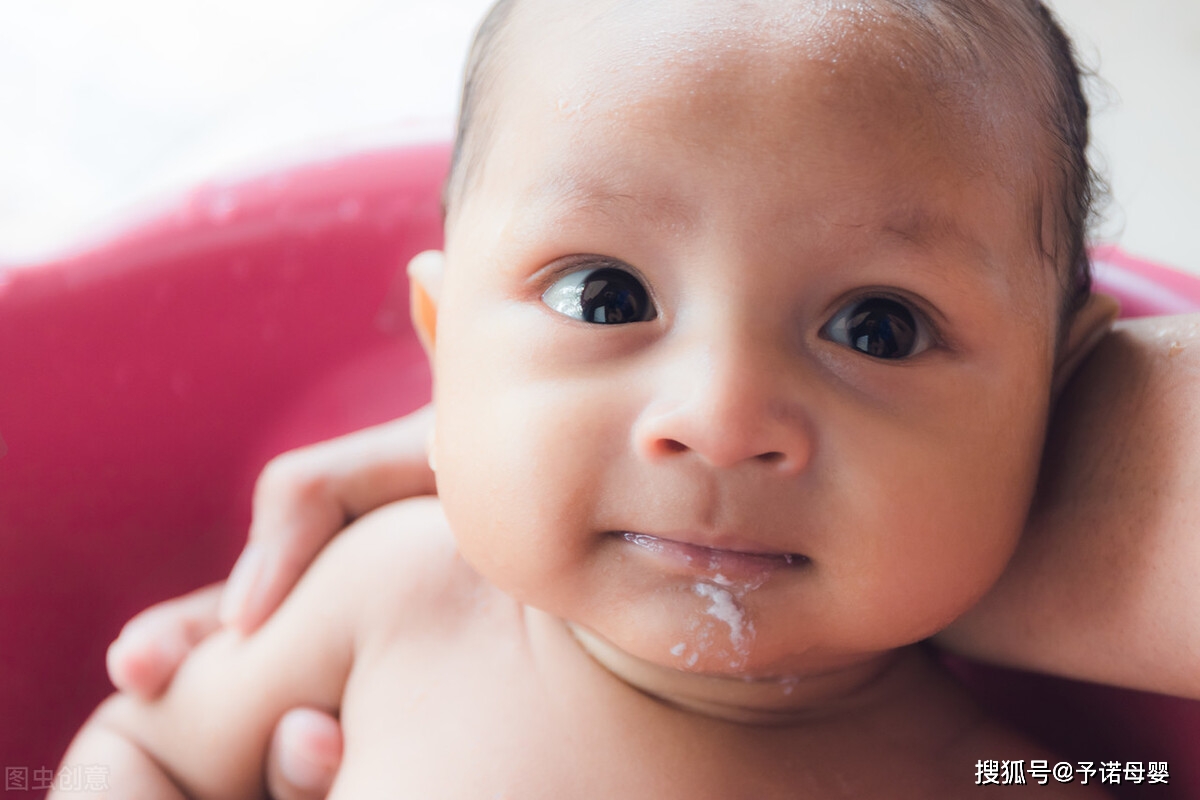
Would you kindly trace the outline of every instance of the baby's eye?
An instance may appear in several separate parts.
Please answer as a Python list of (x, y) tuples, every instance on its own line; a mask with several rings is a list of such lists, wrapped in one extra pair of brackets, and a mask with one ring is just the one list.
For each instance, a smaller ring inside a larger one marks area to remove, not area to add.
[(618, 324), (649, 321), (656, 317), (656, 311), (645, 288), (639, 280), (627, 271), (610, 267), (577, 270), (561, 277), (543, 293), (542, 299), (550, 308), (569, 317), (589, 323)]
[(853, 302), (839, 311), (823, 328), (822, 335), (835, 342), (880, 359), (904, 359), (922, 352), (931, 345), (931, 338), (923, 321), (902, 302), (886, 297), (867, 297)]

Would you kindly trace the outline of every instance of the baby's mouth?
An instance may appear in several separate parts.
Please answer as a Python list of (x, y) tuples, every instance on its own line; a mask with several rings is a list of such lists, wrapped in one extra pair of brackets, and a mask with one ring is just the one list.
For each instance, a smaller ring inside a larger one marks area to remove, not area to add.
[(811, 559), (803, 554), (753, 549), (720, 548), (637, 532), (620, 531), (615, 533), (622, 537), (625, 541), (669, 567), (707, 575), (718, 581), (722, 578), (733, 580), (760, 576), (775, 570), (804, 568), (811, 564)]

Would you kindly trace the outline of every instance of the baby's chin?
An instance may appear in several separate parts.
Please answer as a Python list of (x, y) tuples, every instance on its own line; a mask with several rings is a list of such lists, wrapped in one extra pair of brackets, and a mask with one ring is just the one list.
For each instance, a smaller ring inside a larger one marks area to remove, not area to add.
[(648, 668), (685, 675), (746, 682), (775, 680), (811, 666), (819, 671), (825, 669), (824, 659), (807, 658), (805, 642), (777, 639), (779, 631), (773, 620), (757, 620), (753, 608), (744, 603), (735, 591), (708, 583), (699, 583), (675, 592), (655, 593), (638, 603), (607, 607), (591, 605), (581, 614), (558, 614), (595, 657), (600, 652), (602, 662), (641, 663)]
[(647, 632), (637, 636), (623, 630), (608, 635), (586, 626), (568, 622), (576, 637), (583, 640), (590, 634), (586, 649), (590, 652), (603, 649), (610, 659), (630, 663), (637, 662), (651, 669), (682, 676), (719, 680), (732, 680), (741, 683), (789, 683), (851, 665), (867, 658), (831, 658), (810, 653), (789, 652), (781, 655), (774, 649), (756, 642), (753, 628), (745, 632), (740, 640), (731, 641), (730, 630), (708, 626), (667, 635)]
[(616, 643), (583, 626), (567, 622), (569, 630), (583, 650), (611, 674), (637, 690), (670, 705), (715, 718), (741, 723), (774, 725), (791, 724), (840, 703), (878, 682), (898, 659), (902, 651), (890, 651), (862, 660), (852, 660), (835, 669), (786, 669), (776, 659), (756, 659), (753, 646), (745, 656), (735, 648), (714, 647), (693, 659), (687, 651), (662, 657), (662, 647), (651, 647), (644, 652), (639, 642)]

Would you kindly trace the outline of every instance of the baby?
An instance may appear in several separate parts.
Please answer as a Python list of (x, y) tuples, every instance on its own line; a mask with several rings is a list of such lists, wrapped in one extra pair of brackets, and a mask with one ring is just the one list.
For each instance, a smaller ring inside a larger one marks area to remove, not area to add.
[[(966, 612), (995, 584), (1015, 549), (1030, 508), (1054, 392), (1112, 312), (1089, 297), (1083, 238), (1089, 206), (1086, 111), (1067, 39), (1036, 0), (723, 1), (502, 0), (486, 19), (472, 54), (447, 202), (446, 253), (414, 262), (415, 323), (435, 365), (437, 499), (410, 500), (364, 518), (330, 545), (277, 614), (252, 636), (214, 634), (192, 653), (161, 700), (109, 699), (79, 734), (67, 761), (109, 764), (115, 795), (261, 796), (270, 729), (285, 710), (301, 704), (340, 710), (346, 753), (332, 795), (497, 798), (957, 797), (974, 791), (976, 760), (1052, 758), (988, 718), (917, 645)], [(1051, 783), (1032, 792), (1087, 796), (1094, 788)]]

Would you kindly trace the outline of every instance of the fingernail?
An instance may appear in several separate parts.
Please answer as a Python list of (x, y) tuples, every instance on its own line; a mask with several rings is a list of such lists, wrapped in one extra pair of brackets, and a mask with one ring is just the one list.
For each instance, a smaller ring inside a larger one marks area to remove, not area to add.
[(265, 556), (262, 550), (257, 544), (251, 543), (245, 549), (234, 566), (222, 595), (219, 611), (219, 618), (225, 626), (234, 625), (245, 613), (252, 598), (262, 579), (265, 563)]

